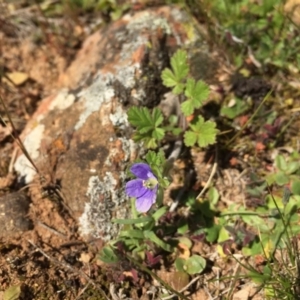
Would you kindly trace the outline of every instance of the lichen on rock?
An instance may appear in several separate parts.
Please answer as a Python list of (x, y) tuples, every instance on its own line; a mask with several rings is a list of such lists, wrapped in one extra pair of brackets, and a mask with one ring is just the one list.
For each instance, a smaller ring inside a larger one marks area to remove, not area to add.
[[(96, 238), (101, 237), (104, 241), (108, 241), (116, 237), (119, 232), (120, 226), (117, 224), (111, 222), (111, 219), (120, 217), (123, 218), (128, 217), (128, 211), (126, 203), (128, 199), (122, 188), (118, 188), (118, 183), (110, 172), (108, 171), (101, 182), (98, 176), (92, 176), (89, 181), (87, 195), (89, 197), (89, 201), (85, 205), (83, 214), (79, 219), (79, 230), (83, 236), (90, 236)], [(120, 174), (121, 179), (124, 183), (124, 173)]]

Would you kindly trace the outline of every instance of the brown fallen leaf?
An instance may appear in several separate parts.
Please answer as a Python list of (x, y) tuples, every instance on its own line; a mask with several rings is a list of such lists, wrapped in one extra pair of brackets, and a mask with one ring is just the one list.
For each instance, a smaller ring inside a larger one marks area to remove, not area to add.
[(189, 276), (187, 273), (178, 271), (169, 272), (162, 270), (161, 270), (157, 272), (157, 275), (164, 281), (168, 283), (171, 287), (177, 291), (179, 291), (189, 284), (189, 280), (190, 282)]
[(178, 246), (180, 253), (179, 252), (179, 257), (185, 259), (189, 258), (191, 255), (189, 248), (184, 244), (183, 243), (179, 243)]
[(17, 72), (14, 72), (6, 73), (6, 75), (10, 80), (11, 82), (6, 78), (3, 78), (4, 83), (5, 81), (9, 84), (12, 82), (17, 86), (21, 85), (26, 82), (29, 78), (29, 75), (27, 73), (21, 72), (15, 71)]
[(82, 253), (81, 254), (79, 260), (80, 261), (84, 263), (89, 263), (91, 260), (91, 255), (88, 253), (84, 252)]
[[(240, 290), (233, 295), (232, 299), (235, 300), (242, 300), (253, 299), (253, 295), (257, 292), (257, 289), (253, 283), (249, 283), (249, 284), (244, 285)], [(255, 298), (258, 299), (260, 299), (260, 297)], [(256, 296), (258, 296), (257, 294)]]
[(204, 300), (208, 300), (213, 298), (203, 289), (200, 289), (194, 293), (191, 297), (191, 300), (200, 300), (198, 299)]

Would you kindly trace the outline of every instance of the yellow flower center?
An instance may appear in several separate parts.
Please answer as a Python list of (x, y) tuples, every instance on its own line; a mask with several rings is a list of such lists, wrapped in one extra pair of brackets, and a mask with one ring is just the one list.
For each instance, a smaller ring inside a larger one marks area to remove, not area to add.
[(151, 178), (147, 180), (144, 180), (143, 182), (143, 186), (147, 188), (147, 189), (151, 189), (152, 190), (157, 186), (158, 182), (156, 178)]

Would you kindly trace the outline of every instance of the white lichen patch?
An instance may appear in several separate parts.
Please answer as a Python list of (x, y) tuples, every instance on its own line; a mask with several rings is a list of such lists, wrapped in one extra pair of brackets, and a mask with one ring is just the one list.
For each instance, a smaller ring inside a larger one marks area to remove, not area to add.
[(191, 16), (183, 10), (178, 9), (174, 7), (173, 8), (172, 10), (171, 8), (171, 15), (175, 22), (179, 22), (181, 23), (186, 22), (190, 22), (191, 20)]
[[(136, 81), (135, 76), (136, 70), (140, 68), (140, 64), (136, 63), (131, 65), (125, 66), (119, 66), (121, 67), (116, 66), (116, 72), (115, 79), (122, 83), (123, 86), (129, 89), (133, 88), (135, 85)], [(128, 55), (128, 52), (131, 56), (133, 53), (133, 49), (131, 48), (130, 50), (126, 52)]]
[(97, 112), (100, 108), (103, 103), (111, 101), (111, 100), (114, 95), (114, 90), (112, 86), (111, 75), (109, 74), (104, 75), (100, 72), (97, 77), (92, 84), (88, 88), (84, 90), (78, 95), (84, 103), (84, 109), (80, 116), (78, 121), (75, 126), (75, 131), (81, 128), (87, 119), (93, 112)]
[(124, 43), (121, 50), (120, 58), (124, 61), (131, 59), (132, 55), (137, 49), (146, 44), (147, 44), (148, 40), (146, 36), (139, 36), (132, 34), (132, 38), (131, 38), (130, 42)]
[(53, 99), (49, 107), (50, 110), (56, 109), (63, 110), (67, 109), (69, 107), (73, 104), (75, 100), (75, 96), (74, 95), (69, 93), (67, 89), (63, 89), (65, 90), (61, 90), (55, 98), (56, 99)]
[(114, 113), (109, 115), (110, 120), (112, 123), (112, 125), (121, 129), (125, 129), (128, 125), (129, 126), (127, 113), (125, 111), (119, 104), (116, 108)]
[(156, 14), (152, 14), (148, 12), (143, 13), (145, 14), (139, 16), (139, 18), (135, 19), (132, 21), (127, 25), (127, 29), (131, 31), (137, 31), (135, 30), (141, 31), (141, 28), (145, 28), (150, 30), (153, 31), (159, 28), (163, 29), (167, 34), (171, 34), (171, 29), (166, 18), (160, 17), (159, 18)]
[(124, 161), (127, 162), (131, 161), (135, 159), (136, 158), (131, 156), (135, 156), (137, 151), (139, 147), (132, 139), (120, 138), (119, 139), (121, 140), (122, 144), (122, 149), (124, 153)]
[[(28, 134), (23, 142), (24, 146), (26, 149), (32, 160), (36, 160), (39, 157), (40, 153), (39, 151), (40, 147), (41, 141), (43, 137), (45, 126), (41, 124), (39, 124)], [(17, 159), (15, 163), (14, 167), (17, 173), (19, 173), (20, 177), (24, 178), (25, 183), (27, 184), (31, 182), (36, 174), (36, 171), (24, 154), (21, 154)]]
[[(88, 236), (105, 240), (103, 241), (108, 241), (114, 238), (118, 235), (120, 229), (120, 225), (111, 222), (112, 218), (118, 217), (123, 218), (127, 217), (128, 209), (121, 204), (128, 200), (122, 189), (117, 190), (117, 181), (110, 172), (108, 172), (101, 182), (98, 176), (92, 176), (89, 181), (87, 195), (89, 197), (89, 201), (85, 205), (84, 211), (79, 220), (79, 230), (82, 236)], [(125, 178), (124, 173), (119, 178)]]
[[(122, 68), (116, 67), (116, 74), (108, 73), (107, 72), (104, 76), (100, 71), (97, 77), (92, 84), (92, 85), (80, 93), (78, 95), (83, 103), (84, 108), (75, 126), (75, 130), (78, 130), (85, 122), (92, 113), (99, 111), (102, 105), (106, 104), (111, 106), (111, 100), (115, 94), (113, 83), (117, 81), (121, 82), (126, 88), (133, 88), (135, 84), (135, 71), (139, 64), (133, 64), (135, 65), (123, 66)], [(114, 113), (107, 115), (102, 116), (101, 121), (102, 126), (108, 125), (109, 120), (115, 126), (122, 126), (122, 128), (128, 125), (127, 115), (123, 109), (119, 105)], [(120, 102), (124, 101), (127, 99), (120, 99)]]

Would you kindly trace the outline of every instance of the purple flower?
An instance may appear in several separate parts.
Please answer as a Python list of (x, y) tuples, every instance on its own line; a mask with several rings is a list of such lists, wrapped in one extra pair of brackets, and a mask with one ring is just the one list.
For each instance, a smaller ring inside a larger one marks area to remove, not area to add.
[(156, 196), (158, 188), (158, 182), (149, 165), (145, 163), (137, 163), (132, 166), (130, 170), (137, 178), (130, 181), (126, 184), (126, 192), (129, 197), (136, 197), (136, 208), (138, 212), (147, 212), (156, 201)]

